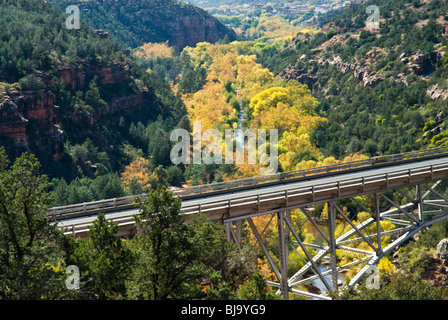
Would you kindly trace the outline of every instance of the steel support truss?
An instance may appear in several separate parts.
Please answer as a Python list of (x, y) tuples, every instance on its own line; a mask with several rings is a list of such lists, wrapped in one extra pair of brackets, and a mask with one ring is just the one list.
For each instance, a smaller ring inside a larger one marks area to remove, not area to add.
[[(409, 188), (393, 190), (403, 195), (405, 204), (399, 204), (386, 192), (372, 194), (373, 204), (368, 205), (361, 203), (357, 198), (350, 198), (365, 212), (369, 213), (370, 217), (360, 223), (353, 220), (336, 201), (328, 202), (328, 218), (323, 221), (313, 217), (312, 208), (304, 207), (298, 207), (306, 217), (307, 221), (311, 224), (322, 238), (322, 243), (305, 243), (300, 236), (300, 231), (296, 228), (291, 220), (291, 208), (275, 213), (269, 213), (270, 219), (266, 225), (259, 230), (254, 223), (253, 218), (261, 214), (257, 213), (237, 220), (233, 219), (225, 222), (227, 231), (227, 239), (236, 243), (240, 249), (242, 245), (242, 229), (244, 223), (249, 227), (265, 256), (278, 281), (267, 281), (273, 287), (278, 288), (277, 293), (282, 295), (285, 300), (289, 299), (289, 293), (299, 294), (312, 299), (330, 299), (328, 292), (333, 292), (353, 286), (360, 282), (369, 271), (371, 267), (375, 265), (387, 254), (408, 240), (421, 230), (425, 229), (435, 223), (448, 219), (448, 197), (436, 189), (442, 181), (438, 181), (430, 186), (426, 184), (416, 185), (415, 190), (410, 196)], [(275, 258), (263, 240), (263, 235), (268, 227), (275, 222), (277, 223), (279, 252)], [(300, 256), (304, 263), (303, 267), (292, 274), (288, 274), (288, 258), (291, 251)], [(340, 272), (362, 264), (364, 265), (348, 284), (342, 285), (338, 278)], [(325, 288), (318, 294), (310, 292), (297, 288), (318, 279)], [(337, 259), (337, 253), (345, 252), (358, 253), (358, 259), (342, 265)], [(381, 226), (381, 222), (390, 222), (395, 227), (386, 230)], [(362, 243), (366, 244), (367, 249), (359, 249), (351, 245)], [(386, 236), (390, 237), (390, 243), (383, 243)], [(385, 209), (381, 211), (381, 203)]]

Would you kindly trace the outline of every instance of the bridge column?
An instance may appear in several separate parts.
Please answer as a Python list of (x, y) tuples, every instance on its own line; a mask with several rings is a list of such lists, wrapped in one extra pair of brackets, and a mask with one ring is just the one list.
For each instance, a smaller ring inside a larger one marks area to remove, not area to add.
[(328, 205), (329, 236), (330, 244), (329, 242), (331, 260), (332, 278), (332, 291), (336, 291), (338, 288), (338, 283), (337, 285), (338, 279), (337, 267), (336, 254), (336, 246), (335, 231), (336, 213), (335, 202), (329, 202)]
[(377, 254), (381, 254), (382, 250), (381, 235), (381, 229), (380, 220), (381, 216), (380, 205), (379, 201), (380, 197), (379, 194), (375, 193), (375, 216), (377, 227), (377, 250), (378, 248)]
[(424, 222), (424, 218), (423, 211), (424, 213), (423, 202), (423, 198), (422, 191), (423, 189), (421, 185), (417, 185), (417, 192), (418, 210), (418, 216), (420, 223)]
[(238, 220), (237, 222), (236, 220), (236, 241), (239, 248), (241, 248), (241, 243), (242, 227), (242, 220)]
[(232, 240), (232, 224), (231, 222), (227, 222), (225, 223), (226, 233), (226, 238), (228, 242), (231, 242)]
[(241, 242), (242, 224), (242, 220), (237, 220), (235, 223), (235, 230), (232, 222), (226, 222), (226, 237), (228, 242), (234, 241), (240, 250), (241, 248)]
[(280, 254), (281, 270), (280, 289), (284, 300), (289, 300), (288, 272), (288, 259), (289, 237), (289, 233), (285, 227), (285, 218), (288, 214), (284, 211), (282, 211), (277, 214), (278, 218), (278, 230), (279, 234)]

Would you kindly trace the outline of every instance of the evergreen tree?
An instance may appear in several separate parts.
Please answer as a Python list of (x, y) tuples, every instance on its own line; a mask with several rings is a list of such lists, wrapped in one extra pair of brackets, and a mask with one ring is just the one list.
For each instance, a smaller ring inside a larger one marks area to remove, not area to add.
[(104, 300), (107, 299), (122, 299), (126, 298), (126, 282), (132, 272), (131, 267), (133, 263), (135, 256), (131, 248), (121, 238), (117, 237), (118, 225), (112, 222), (107, 220), (104, 214), (100, 213), (97, 218), (89, 228), (89, 237), (76, 242), (72, 250), (72, 254), (69, 258), (73, 263), (79, 267), (81, 279), (80, 286), (80, 296), (83, 298)]
[(192, 291), (201, 292), (200, 284), (201, 272), (195, 263), (201, 252), (200, 246), (194, 242), (194, 235), (192, 231), (182, 220), (182, 216), (179, 212), (181, 205), (180, 198), (174, 198), (170, 192), (164, 189), (150, 191), (145, 200), (136, 199), (136, 204), (140, 209), (140, 213), (134, 216), (139, 231), (135, 239), (138, 252), (138, 264), (133, 273), (134, 277), (129, 283), (128, 290), (131, 298), (158, 300), (177, 298), (186, 298), (190, 296)]
[(48, 192), (51, 186), (46, 175), (39, 175), (40, 165), (35, 156), (24, 153), (11, 166), (3, 148), (0, 148), (0, 299), (53, 299), (61, 297), (66, 290), (64, 286), (65, 276), (61, 242), (62, 237), (56, 226), (51, 224), (46, 210), (53, 202), (52, 195)]

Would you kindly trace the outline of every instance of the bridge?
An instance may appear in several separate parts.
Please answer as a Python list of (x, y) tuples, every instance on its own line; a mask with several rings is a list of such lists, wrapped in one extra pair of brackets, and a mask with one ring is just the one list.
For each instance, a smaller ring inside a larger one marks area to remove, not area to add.
[[(448, 150), (440, 148), (372, 158), (353, 162), (276, 174), (272, 175), (192, 187), (174, 191), (174, 195), (179, 196), (182, 201), (181, 211), (187, 221), (193, 214), (205, 214), (209, 219), (226, 225), (227, 239), (241, 247), (243, 224), (250, 228), (264, 253), (277, 279), (269, 282), (287, 300), (289, 291), (315, 299), (329, 299), (328, 292), (340, 289), (338, 273), (345, 269), (361, 264), (365, 265), (346, 286), (355, 286), (386, 255), (424, 229), (448, 218), (448, 198), (442, 191), (448, 176)], [(134, 205), (134, 196), (59, 207), (51, 208), (48, 213), (65, 232), (76, 237), (88, 237), (88, 228), (100, 212), (106, 213), (106, 217), (119, 225), (119, 235), (127, 235), (135, 233), (134, 215), (140, 212)], [(279, 235), (279, 253), (278, 264), (262, 239), (262, 231), (258, 230), (252, 219), (262, 215), (271, 215), (269, 224), (276, 221)], [(324, 240), (322, 244), (306, 243), (299, 236), (300, 232), (291, 220), (291, 210), (300, 209)], [(357, 225), (354, 220), (356, 215), (345, 212), (339, 202), (351, 200), (363, 211), (370, 213), (370, 218)], [(288, 258), (291, 247), (304, 262), (304, 266), (292, 275), (288, 274)], [(360, 258), (344, 265), (338, 264), (336, 250), (357, 253)], [(298, 288), (317, 279), (321, 280), (327, 291), (317, 294)], [(313, 206), (328, 203), (328, 218), (323, 226), (316, 218)], [(360, 196), (370, 196), (373, 200), (369, 206), (356, 199)], [(337, 219), (347, 227), (337, 235), (335, 231)], [(395, 228), (386, 231), (380, 222), (391, 222)], [(324, 271), (318, 265), (323, 262), (329, 262), (329, 269)], [(368, 249), (358, 249), (355, 244), (366, 243)], [(395, 200), (393, 194), (399, 194), (402, 201)], [(387, 236), (390, 242), (384, 243)]]

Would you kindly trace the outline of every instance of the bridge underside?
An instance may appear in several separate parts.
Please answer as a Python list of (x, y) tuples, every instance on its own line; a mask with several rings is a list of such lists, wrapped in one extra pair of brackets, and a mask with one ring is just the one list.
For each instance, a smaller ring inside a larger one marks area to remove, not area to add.
[[(371, 201), (368, 205), (357, 197), (327, 202), (327, 216), (324, 220), (317, 216), (312, 205), (296, 207), (306, 216), (306, 221), (313, 226), (322, 239), (320, 243), (306, 243), (301, 236), (302, 229), (291, 218), (291, 208), (270, 214), (271, 218), (267, 224), (257, 228), (253, 217), (225, 221), (229, 241), (234, 241), (240, 248), (245, 240), (242, 236), (243, 225), (251, 231), (264, 254), (277, 280), (267, 282), (278, 289), (277, 293), (282, 294), (284, 299), (289, 299), (289, 292), (306, 296), (313, 299), (329, 299), (328, 292), (353, 286), (359, 283), (383, 257), (407, 241), (420, 231), (438, 222), (448, 219), (448, 197), (438, 190), (443, 181), (437, 182), (382, 192), (377, 192), (369, 195)], [(275, 222), (278, 235), (278, 251), (274, 256), (262, 234)], [(356, 214), (350, 214), (339, 203), (355, 203), (360, 210), (369, 214), (368, 218), (361, 222), (355, 220)], [(288, 263), (292, 253), (298, 255), (303, 262), (303, 266), (292, 273), (291, 267)], [(356, 266), (358, 271), (348, 283), (343, 284), (339, 279), (341, 272), (345, 272)], [(316, 280), (325, 287), (317, 294), (303, 289)], [(405, 204), (398, 204), (392, 198), (393, 191), (406, 200)], [(344, 253), (351, 254), (349, 261), (339, 259)], [(336, 230), (336, 225), (343, 225), (343, 229)]]

